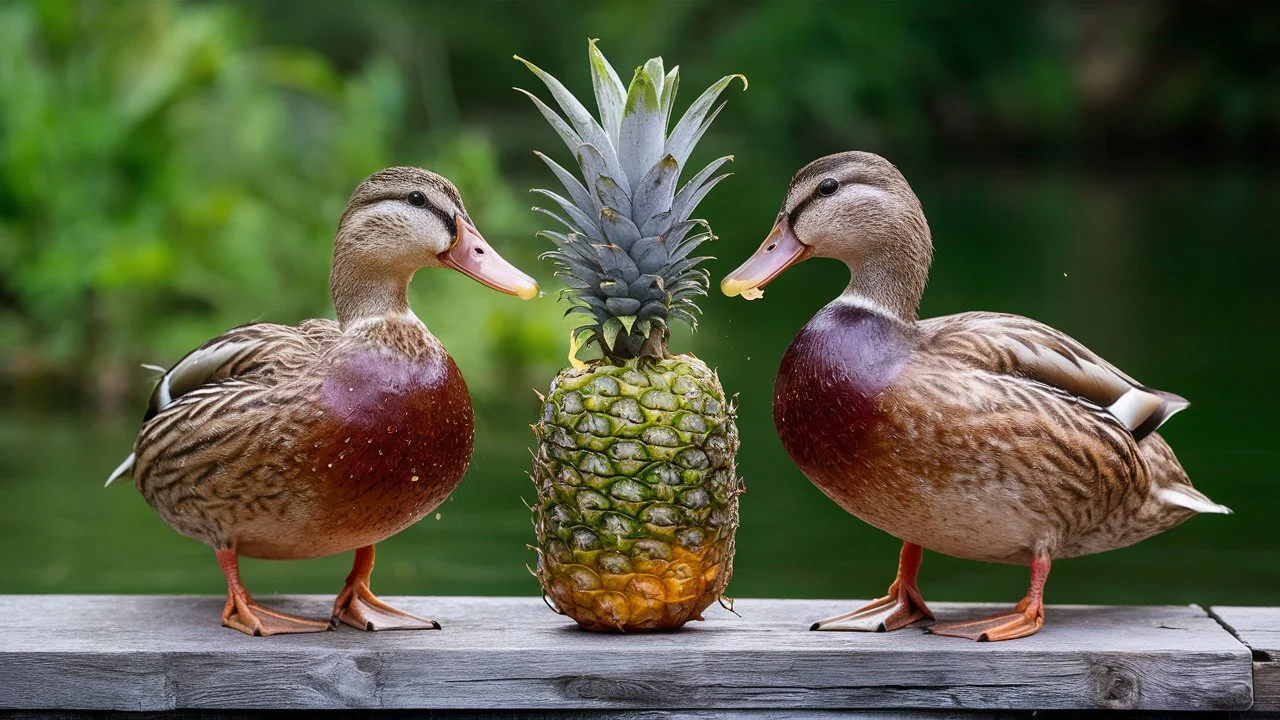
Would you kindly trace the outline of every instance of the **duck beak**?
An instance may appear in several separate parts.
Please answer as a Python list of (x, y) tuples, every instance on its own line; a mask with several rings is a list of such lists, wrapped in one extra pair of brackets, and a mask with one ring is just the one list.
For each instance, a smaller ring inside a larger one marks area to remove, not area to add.
[(723, 279), (720, 290), (728, 297), (742, 295), (745, 299), (752, 300), (763, 296), (762, 288), (789, 267), (812, 255), (813, 248), (803, 244), (794, 236), (789, 217), (784, 214), (777, 222), (758, 250), (743, 264)]
[(528, 300), (538, 295), (539, 289), (535, 280), (506, 261), (481, 236), (472, 223), (461, 215), (457, 215), (455, 219), (457, 230), (454, 242), (450, 248), (437, 256), (442, 265), (458, 271), (493, 289)]

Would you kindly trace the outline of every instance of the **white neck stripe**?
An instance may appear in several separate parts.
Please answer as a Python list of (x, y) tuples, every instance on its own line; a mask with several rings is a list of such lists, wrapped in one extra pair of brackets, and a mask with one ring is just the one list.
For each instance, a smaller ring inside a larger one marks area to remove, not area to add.
[(886, 307), (850, 289), (847, 289), (834, 301), (847, 305), (860, 308), (887, 317), (897, 319), (897, 315)]

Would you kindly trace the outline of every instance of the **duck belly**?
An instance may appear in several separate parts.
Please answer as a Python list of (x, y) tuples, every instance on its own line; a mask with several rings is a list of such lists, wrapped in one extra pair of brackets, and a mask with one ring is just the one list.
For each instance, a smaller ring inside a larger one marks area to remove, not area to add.
[(464, 380), (450, 357), (442, 351), (421, 358), (405, 358), (374, 351), (346, 358), (316, 372), (311, 382), (285, 388), (241, 389), (227, 398), (221, 413), (209, 413), (210, 399), (182, 399), (167, 411), (165, 421), (184, 430), (153, 441), (144, 433), (138, 484), (147, 500), (177, 532), (218, 548), (233, 548), (242, 555), (267, 559), (297, 559), (321, 557), (373, 544), (401, 531), (438, 507), (459, 484), (472, 456), (474, 430), (472, 408)]
[(1034, 556), (1067, 557), (1094, 553), (1129, 545), (1165, 530), (1190, 516), (1165, 504), (1153, 489), (1175, 480), (1181, 468), (1172, 460), (1167, 473), (1150, 462), (1151, 448), (1168, 449), (1159, 436), (1150, 436), (1140, 447), (1125, 430), (1072, 421), (1089, 410), (1069, 402), (1049, 414), (997, 404), (983, 407), (955, 381), (945, 385), (916, 377), (917, 382), (902, 383), (869, 400), (863, 423), (839, 425), (829, 416), (803, 424), (827, 426), (784, 441), (806, 476), (847, 511), (896, 537), (948, 555), (981, 561), (1028, 564)]
[(376, 543), (407, 528), (438, 507), (458, 485), (472, 456), (474, 432), (473, 413), (465, 382), (450, 357), (443, 353), (414, 362), (373, 351), (346, 360), (324, 379), (314, 425), (299, 437), (291, 466), (283, 473), (288, 496), (276, 513), (262, 513), (234, 528), (236, 550), (247, 556), (280, 559), (320, 557)]
[(1058, 545), (1063, 531), (1057, 522), (1036, 510), (1034, 499), (1028, 497), (1028, 485), (978, 464), (952, 463), (947, 468), (913, 463), (903, 457), (904, 463), (890, 467), (872, 461), (859, 467), (809, 465), (804, 474), (840, 506), (863, 521), (898, 538), (946, 555), (972, 560), (1028, 565), (1038, 549), (1050, 551)]
[[(941, 553), (974, 560), (1026, 564), (1037, 554), (1056, 556), (1085, 554), (1128, 545), (1176, 523), (1152, 491), (1182, 471), (1172, 459), (1153, 481), (1142, 447), (1117, 423), (1103, 422), (1086, 406), (1044, 390), (1029, 380), (952, 367), (933, 368), (920, 356), (910, 327), (849, 305), (834, 304), (824, 309), (802, 330), (784, 356), (775, 385), (773, 417), (784, 446), (804, 474), (827, 495), (853, 515), (901, 539)], [(1151, 448), (1167, 448), (1157, 436), (1150, 437)]]
[(245, 493), (241, 519), (226, 530), (232, 544), (242, 555), (268, 559), (301, 559), (327, 556), (380, 542), (414, 524), (443, 503), (460, 482), (471, 456), (470, 422), (460, 422), (457, 433), (426, 432), (412, 425), (384, 425), (381, 435), (363, 428), (335, 424), (331, 432), (316, 433), (304, 440), (314, 448), (304, 459), (276, 476), (280, 495), (261, 492), (265, 484), (259, 484), (254, 493)]

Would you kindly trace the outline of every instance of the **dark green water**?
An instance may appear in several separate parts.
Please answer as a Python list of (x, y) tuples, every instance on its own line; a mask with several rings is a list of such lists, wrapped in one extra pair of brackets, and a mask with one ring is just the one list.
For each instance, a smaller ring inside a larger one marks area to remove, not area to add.
[[(1247, 171), (1084, 173), (987, 174), (982, 167), (916, 184), (935, 232), (936, 258), (923, 316), (975, 309), (1015, 312), (1038, 318), (1075, 336), (1148, 384), (1178, 392), (1194, 403), (1163, 430), (1199, 488), (1237, 511), (1232, 517), (1204, 516), (1130, 549), (1058, 563), (1047, 587), (1050, 602), (1275, 604), (1280, 596), (1280, 545), (1273, 528), (1280, 506), (1276, 437), (1280, 416), (1273, 376), (1280, 248), (1279, 182)], [(221, 593), (224, 584), (208, 548), (173, 534), (130, 487), (101, 488), (103, 479), (130, 448), (134, 418), (98, 418), (81, 412), (39, 413), (8, 409), (0, 420), (0, 592)], [(790, 597), (865, 597), (881, 593), (893, 576), (898, 542), (848, 516), (814, 489), (791, 465), (773, 431), (768, 400), (778, 360), (798, 327), (844, 286), (844, 269), (813, 260), (788, 272), (755, 303), (711, 297), (694, 349), (719, 371), (727, 391), (740, 394), (740, 472), (747, 480), (732, 595)], [(381, 545), (374, 588), (386, 594), (537, 594), (537, 583), (526, 570), (532, 533), (524, 504), (535, 495), (526, 474), (536, 401), (530, 392), (483, 403), (473, 467), (455, 495), (432, 517)], [(740, 162), (739, 176), (776, 177), (774, 184), (729, 183), (704, 209), (720, 235), (711, 269), (715, 281), (752, 251), (771, 223), (790, 169), (752, 168)], [(1025, 590), (1025, 569), (968, 562), (927, 554), (920, 582), (926, 598), (1013, 601)], [(245, 561), (245, 580), (253, 592), (337, 592), (349, 566), (347, 557), (284, 563)]]

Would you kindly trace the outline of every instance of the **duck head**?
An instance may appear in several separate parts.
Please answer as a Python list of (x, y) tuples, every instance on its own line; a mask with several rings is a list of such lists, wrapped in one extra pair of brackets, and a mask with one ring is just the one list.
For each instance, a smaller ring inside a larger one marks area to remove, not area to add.
[(721, 289), (727, 295), (754, 299), (761, 296), (763, 287), (791, 266), (810, 257), (834, 258), (845, 263), (851, 271), (851, 281), (844, 296), (907, 321), (914, 321), (933, 255), (929, 229), (918, 199), (898, 169), (879, 155), (854, 151), (825, 156), (804, 167), (793, 178), (774, 226), (757, 251), (743, 264), (723, 279)]
[(502, 258), (481, 235), (470, 218), (453, 183), (435, 173), (415, 167), (393, 167), (374, 174), (357, 186), (338, 224), (330, 286), (340, 321), (346, 322), (354, 318), (407, 310), (404, 292), (414, 273), (420, 268), (446, 267), (460, 272), (496, 290), (528, 300), (538, 294), (537, 282)]

